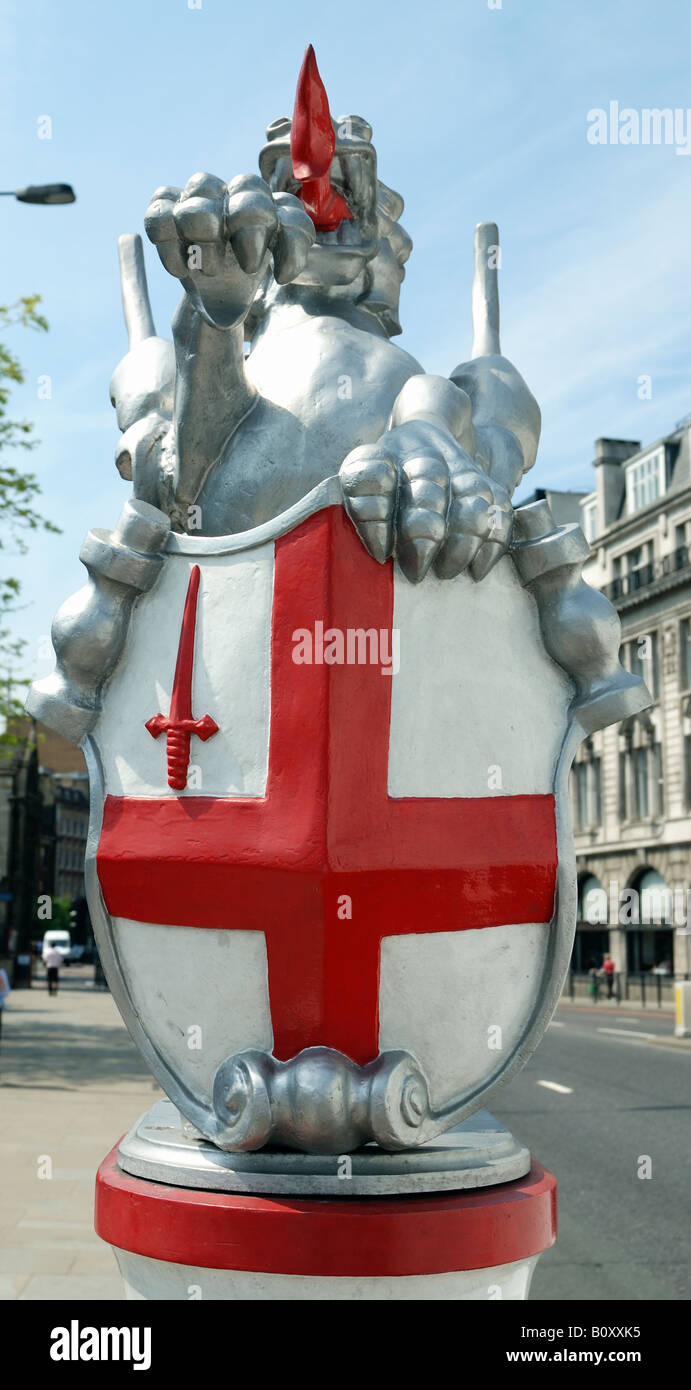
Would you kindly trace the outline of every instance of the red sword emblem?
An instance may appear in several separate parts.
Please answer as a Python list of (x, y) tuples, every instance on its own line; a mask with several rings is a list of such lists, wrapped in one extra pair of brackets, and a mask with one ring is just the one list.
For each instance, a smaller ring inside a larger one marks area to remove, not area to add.
[(145, 727), (155, 739), (165, 732), (167, 747), (168, 786), (176, 790), (182, 790), (186, 788), (190, 757), (191, 734), (205, 742), (218, 731), (218, 724), (207, 714), (196, 720), (192, 714), (192, 685), (196, 619), (200, 572), (199, 565), (194, 565), (190, 575), (181, 627), (169, 716), (158, 713), (145, 723)]

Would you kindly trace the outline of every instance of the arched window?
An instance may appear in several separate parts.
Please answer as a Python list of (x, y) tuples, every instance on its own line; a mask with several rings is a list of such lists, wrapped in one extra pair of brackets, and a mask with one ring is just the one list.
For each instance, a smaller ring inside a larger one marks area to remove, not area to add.
[(607, 925), (608, 916), (607, 893), (595, 875), (589, 875), (581, 882), (579, 897), (579, 920), (586, 922), (590, 925)]
[(639, 895), (639, 902), (640, 922), (643, 927), (650, 924), (662, 924), (672, 921), (673, 917), (671, 890), (667, 886), (663, 877), (656, 870), (648, 869), (641, 874), (635, 885)]

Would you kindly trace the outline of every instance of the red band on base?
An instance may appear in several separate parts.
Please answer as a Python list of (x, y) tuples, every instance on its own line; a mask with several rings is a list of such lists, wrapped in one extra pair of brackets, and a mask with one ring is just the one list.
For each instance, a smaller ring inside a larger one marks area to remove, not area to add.
[(478, 1191), (452, 1194), (343, 1200), (261, 1197), (178, 1188), (133, 1177), (118, 1169), (116, 1145), (100, 1166), (96, 1182), (95, 1228), (102, 1240), (127, 1251), (165, 1261), (198, 1267), (313, 1276), (405, 1276), (487, 1268), (507, 1264), (541, 1253), (556, 1241), (556, 1178), (535, 1161), (526, 1178)]

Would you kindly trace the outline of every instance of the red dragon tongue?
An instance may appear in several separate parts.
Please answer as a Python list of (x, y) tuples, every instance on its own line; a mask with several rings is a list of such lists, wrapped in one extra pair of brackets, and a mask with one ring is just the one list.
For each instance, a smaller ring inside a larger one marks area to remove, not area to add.
[(299, 75), (291, 127), (291, 153), (294, 178), (303, 185), (298, 195), (317, 230), (335, 230), (344, 219), (352, 220), (352, 215), (344, 199), (331, 185), (329, 173), (336, 143), (326, 90), (320, 76), (313, 47), (308, 45)]
[(330, 114), (328, 98), (318, 70), (314, 49), (311, 44), (306, 50), (298, 80), (291, 130), (291, 152), (294, 176), (299, 181), (316, 179), (328, 173), (335, 149), (335, 136)]

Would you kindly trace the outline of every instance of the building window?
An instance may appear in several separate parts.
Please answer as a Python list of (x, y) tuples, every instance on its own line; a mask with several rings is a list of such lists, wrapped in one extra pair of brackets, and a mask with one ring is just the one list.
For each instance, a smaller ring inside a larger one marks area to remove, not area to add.
[(642, 747), (633, 750), (634, 768), (634, 791), (635, 819), (640, 820), (647, 819), (649, 815), (649, 783), (648, 748)]
[(587, 766), (585, 762), (575, 763), (573, 770), (575, 797), (575, 822), (577, 830), (583, 830), (587, 828), (589, 823), (588, 814), (587, 771)]
[(683, 689), (691, 689), (691, 619), (685, 617), (680, 624), (680, 675)]
[(623, 592), (622, 567), (622, 560), (621, 556), (615, 556), (612, 562), (612, 597), (616, 598), (621, 596)]
[(655, 813), (659, 816), (663, 816), (665, 803), (663, 773), (662, 746), (660, 742), (655, 742), (652, 746), (653, 773), (655, 780), (654, 792), (655, 806)]
[(606, 925), (608, 920), (608, 910), (607, 895), (599, 880), (594, 875), (590, 875), (582, 881), (579, 896), (579, 920), (593, 926)]
[(641, 822), (663, 815), (664, 799), (662, 750), (652, 721), (644, 715), (629, 721), (622, 727), (622, 739), (619, 756), (619, 803), (620, 817), (623, 822)]
[(633, 591), (652, 581), (653, 546), (652, 541), (648, 541), (625, 554), (628, 575), (629, 591)]
[(659, 676), (658, 639), (657, 632), (642, 634), (623, 645), (622, 652), (623, 663), (632, 674), (640, 676), (644, 681), (653, 697), (657, 699), (659, 692)]
[(639, 878), (636, 886), (639, 894), (640, 904), (640, 922), (645, 925), (653, 923), (664, 924), (672, 920), (672, 896), (663, 877), (656, 870), (646, 870)]
[(664, 448), (661, 448), (626, 469), (627, 507), (629, 514), (636, 512), (656, 501), (665, 491), (665, 480), (664, 471), (665, 455)]
[(582, 510), (584, 534), (589, 543), (593, 544), (597, 535), (597, 501), (592, 501), (583, 506)]
[(601, 824), (601, 761), (599, 756), (595, 756), (592, 740), (588, 740), (584, 745), (573, 767), (572, 780), (574, 825), (577, 832), (592, 829)]
[(612, 558), (613, 592), (615, 597), (631, 593), (651, 583), (655, 577), (654, 566), (654, 547), (651, 539), (628, 551)]
[(602, 821), (602, 797), (601, 788), (602, 784), (601, 773), (601, 759), (598, 757), (592, 760), (591, 767), (594, 821), (595, 825), (600, 825)]
[(682, 718), (684, 761), (684, 781), (685, 803), (687, 809), (691, 809), (691, 698), (687, 697), (682, 702), (681, 712)]

